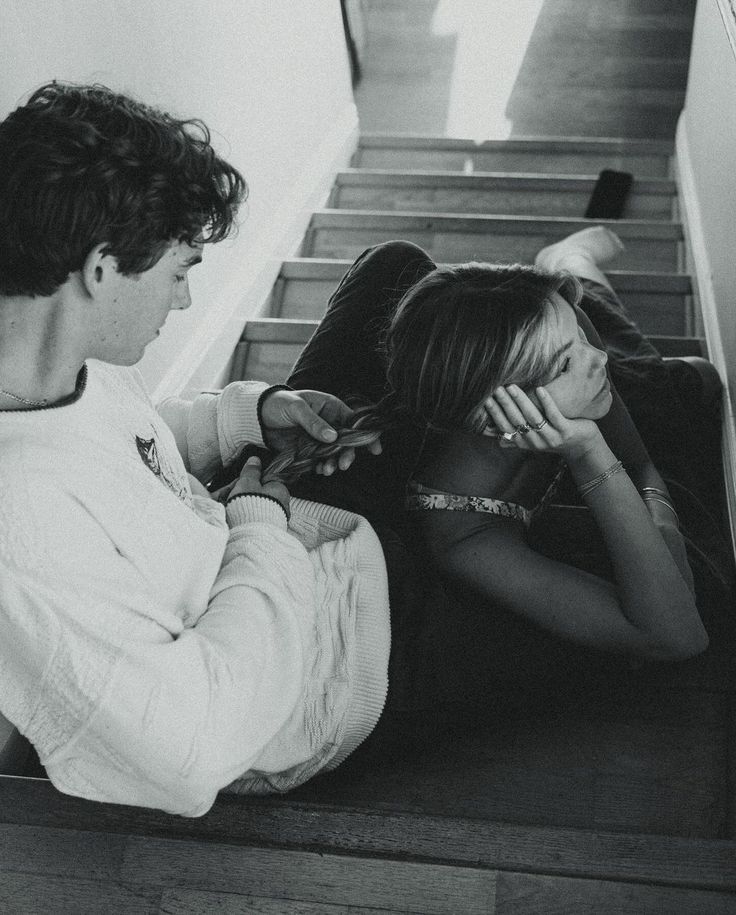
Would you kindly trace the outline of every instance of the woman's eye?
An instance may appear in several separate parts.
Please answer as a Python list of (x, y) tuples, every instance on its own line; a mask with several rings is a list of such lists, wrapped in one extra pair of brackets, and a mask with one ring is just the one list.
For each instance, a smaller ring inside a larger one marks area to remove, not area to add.
[(176, 275), (175, 278), (176, 282), (184, 282), (186, 279), (186, 275)]
[(568, 370), (570, 363), (570, 358), (566, 357), (560, 369), (559, 375), (564, 373)]

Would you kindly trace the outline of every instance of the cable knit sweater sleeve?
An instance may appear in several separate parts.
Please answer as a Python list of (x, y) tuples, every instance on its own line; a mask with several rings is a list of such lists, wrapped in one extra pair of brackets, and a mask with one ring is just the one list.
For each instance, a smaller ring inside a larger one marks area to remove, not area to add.
[(158, 405), (158, 411), (173, 433), (187, 470), (205, 483), (221, 466), (226, 466), (236, 459), (246, 444), (264, 445), (256, 410), (258, 399), (270, 385), (255, 381), (230, 382), (221, 392), (203, 392), (192, 401), (174, 397), (166, 399)]
[(97, 800), (153, 807), (192, 817), (207, 812), (219, 790), (256, 764), (262, 751), (292, 713), (303, 693), (305, 653), (315, 606), (314, 573), (305, 548), (289, 532), (280, 506), (256, 497), (237, 498), (228, 509), (229, 532), (214, 528), (211, 537), (227, 539), (220, 569), (214, 576), (207, 607), (190, 626), (163, 625), (155, 621), (155, 595), (141, 571), (113, 544), (94, 516), (52, 482), (36, 481), (34, 489), (46, 518), (25, 526), (21, 512), (28, 514), (29, 493), (17, 489), (3, 507), (16, 542), (5, 540), (0, 551), (0, 643), (9, 648), (0, 655), (2, 710), (35, 745), (52, 781), (64, 792)]
[[(192, 816), (203, 814), (211, 807), (218, 791), (258, 763), (259, 754), (285, 722), (301, 698), (304, 673), (303, 629), (310, 601), (304, 597), (312, 590), (312, 569), (300, 544), (272, 519), (247, 521), (233, 530), (207, 613), (176, 640), (167, 644), (137, 646), (117, 661), (101, 703), (77, 741), (76, 749), (88, 758), (95, 751), (104, 758), (104, 782), (97, 778), (95, 789), (108, 801), (140, 804)], [(271, 506), (263, 500), (251, 508), (238, 499), (243, 514), (271, 513)]]

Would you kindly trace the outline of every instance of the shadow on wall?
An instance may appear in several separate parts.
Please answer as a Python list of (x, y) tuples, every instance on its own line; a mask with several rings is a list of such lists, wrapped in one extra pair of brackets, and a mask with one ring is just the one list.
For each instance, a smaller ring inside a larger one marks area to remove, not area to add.
[(613, 4), (604, 0), (590, 0), (584, 4), (571, 0), (545, 0), (540, 6), (505, 112), (513, 126), (512, 135), (564, 135), (674, 138), (677, 119), (684, 103), (696, 0), (634, 0)]
[(355, 93), (363, 132), (416, 133), (462, 137), (479, 140), (528, 135), (673, 137), (677, 117), (683, 105), (696, 0), (585, 0), (518, 0), (513, 4), (501, 0), (363, 0), (366, 41), (363, 57), (363, 77)]

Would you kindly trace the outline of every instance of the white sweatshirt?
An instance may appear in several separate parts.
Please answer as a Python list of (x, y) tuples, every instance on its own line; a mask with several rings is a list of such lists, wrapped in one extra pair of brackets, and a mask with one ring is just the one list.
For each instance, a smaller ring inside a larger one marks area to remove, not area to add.
[(155, 411), (137, 371), (89, 361), (85, 388), (73, 403), (58, 408), (0, 412), (0, 711), (34, 744), (52, 782), (62, 791), (91, 799), (153, 807), (190, 816), (205, 814), (223, 787), (244, 791), (286, 790), (343, 760), (373, 729), (385, 701), (390, 636), (386, 571), (379, 540), (366, 521), (352, 513), (293, 499), (289, 527), (279, 505), (258, 497), (239, 497), (227, 508), (191, 490), (186, 470), (203, 480), (221, 463), (230, 463), (247, 442), (262, 443), (255, 406), (266, 385), (253, 382), (232, 383), (219, 395), (203, 394), (192, 403), (173, 399)]

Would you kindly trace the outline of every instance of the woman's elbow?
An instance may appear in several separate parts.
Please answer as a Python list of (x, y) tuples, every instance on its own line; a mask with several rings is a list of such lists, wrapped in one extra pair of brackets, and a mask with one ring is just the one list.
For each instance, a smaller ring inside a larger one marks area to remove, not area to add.
[(695, 657), (705, 652), (709, 645), (709, 637), (704, 627), (701, 626), (698, 632), (685, 644), (676, 650), (676, 655), (672, 660), (686, 660), (690, 658)]
[(673, 637), (650, 643), (644, 653), (650, 659), (654, 660), (674, 662), (688, 660), (701, 654), (709, 647), (709, 637), (704, 627), (700, 624), (687, 634), (678, 634)]

